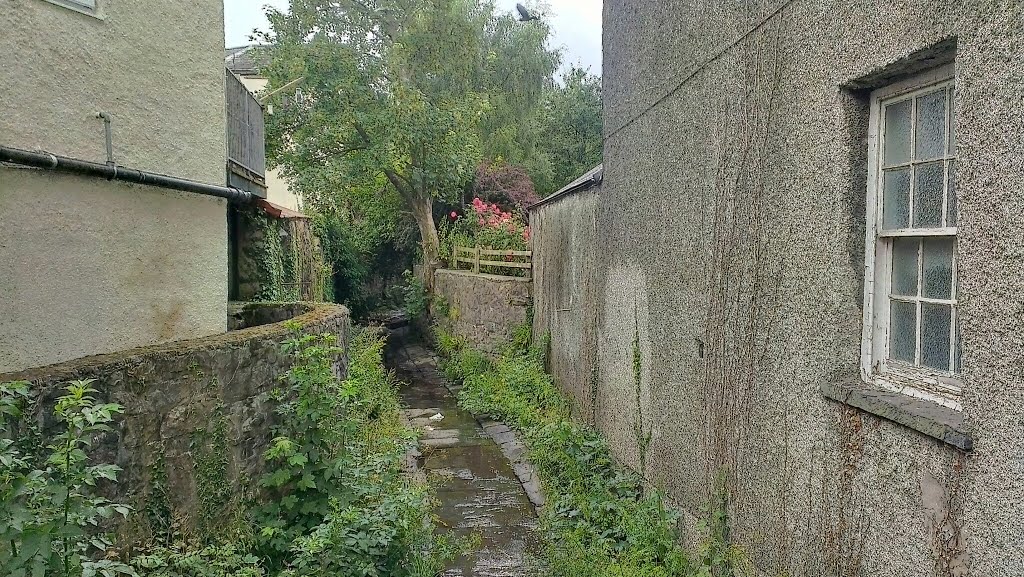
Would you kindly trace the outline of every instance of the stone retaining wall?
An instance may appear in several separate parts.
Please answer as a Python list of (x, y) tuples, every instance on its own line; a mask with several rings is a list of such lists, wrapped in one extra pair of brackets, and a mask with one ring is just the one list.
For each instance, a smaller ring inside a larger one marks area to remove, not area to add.
[(528, 322), (531, 303), (532, 284), (530, 279), (499, 276), (452, 270), (438, 270), (435, 274), (435, 293), (443, 299), (447, 310), (439, 311), (435, 305), (432, 315), (448, 325), (449, 329), (463, 337), (474, 347), (490, 352), (497, 352), (501, 345), (510, 339), (513, 330), (518, 326)]
[[(268, 395), (292, 363), (280, 346), (292, 334), (282, 321), (224, 333), (210, 337), (132, 349), (13, 373), (0, 375), (0, 382), (20, 380), (31, 382), (38, 399), (36, 418), (46, 436), (58, 426), (52, 415), (53, 406), (68, 381), (93, 378), (100, 402), (117, 402), (124, 407), (124, 416), (117, 421), (114, 431), (97, 444), (92, 455), (96, 462), (114, 462), (123, 469), (118, 484), (103, 488), (109, 497), (130, 504), (136, 510), (121, 531), (139, 540), (171, 529), (195, 534), (220, 525), (236, 511), (242, 488), (252, 488), (262, 472), (262, 454), (269, 440), (274, 406)], [(294, 318), (306, 333), (329, 333), (337, 336), (339, 346), (347, 352), (350, 322), (348, 309), (334, 305), (288, 305), (281, 306), (302, 314)], [(344, 353), (337, 361), (339, 376), (347, 371)], [(267, 305), (262, 305), (259, 317), (274, 317)]]

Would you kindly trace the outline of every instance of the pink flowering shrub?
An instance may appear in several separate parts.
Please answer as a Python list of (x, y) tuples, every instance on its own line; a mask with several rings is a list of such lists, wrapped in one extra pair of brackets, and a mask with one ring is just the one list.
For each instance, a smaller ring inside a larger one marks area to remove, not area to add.
[[(464, 207), (463, 214), (453, 211), (441, 226), (439, 230), (442, 242), (442, 258), (449, 261), (454, 246), (475, 247), (497, 250), (528, 250), (530, 234), (529, 228), (521, 217), (503, 209), (495, 203), (489, 203), (475, 197), (471, 204)], [(484, 271), (504, 274), (515, 274), (508, 269), (503, 268), (499, 271)], [(506, 257), (511, 262), (514, 257)]]
[(475, 175), (473, 189), (477, 197), (483, 202), (489, 201), (509, 208), (524, 215), (528, 206), (541, 200), (535, 190), (533, 182), (529, 175), (523, 167), (506, 163), (500, 159), (492, 162), (483, 161), (478, 167)]

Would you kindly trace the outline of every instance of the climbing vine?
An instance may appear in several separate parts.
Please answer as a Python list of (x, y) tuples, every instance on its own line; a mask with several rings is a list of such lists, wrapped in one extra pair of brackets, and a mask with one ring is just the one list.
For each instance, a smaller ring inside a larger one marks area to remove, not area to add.
[(639, 454), (640, 472), (641, 478), (646, 478), (646, 466), (648, 450), (652, 436), (650, 429), (645, 431), (643, 409), (641, 397), (642, 389), (642, 357), (640, 345), (639, 323), (637, 311), (634, 307), (634, 335), (632, 343), (632, 367), (635, 397), (635, 411), (634, 434)]
[(228, 425), (223, 404), (218, 404), (213, 410), (210, 421), (210, 426), (196, 429), (192, 435), (191, 447), (199, 505), (199, 529), (204, 535), (211, 536), (221, 530), (234, 496), (234, 485), (228, 477)]

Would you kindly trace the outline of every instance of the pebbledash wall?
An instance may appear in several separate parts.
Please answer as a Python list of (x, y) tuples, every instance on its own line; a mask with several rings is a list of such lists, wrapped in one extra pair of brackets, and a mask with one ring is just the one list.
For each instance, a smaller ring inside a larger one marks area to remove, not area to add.
[(97, 355), (16, 373), (0, 374), (0, 382), (28, 380), (38, 401), (36, 420), (43, 424), (43, 431), (54, 430), (53, 403), (70, 380), (93, 379), (99, 402), (117, 402), (125, 408), (113, 431), (94, 446), (95, 462), (117, 463), (123, 470), (118, 483), (106, 486), (110, 498), (132, 505), (134, 511), (118, 530), (130, 540), (166, 536), (173, 530), (188, 535), (231, 527), (249, 487), (259, 479), (275, 416), (271, 390), (280, 386), (279, 378), (291, 367), (292, 359), (282, 351), (282, 343), (294, 334), (283, 321), (290, 318), (304, 334), (333, 334), (343, 352), (336, 360), (336, 370), (342, 378), (346, 373), (350, 323), (348, 309), (335, 305), (249, 303), (232, 307), (231, 326), (240, 329), (217, 335)]
[(529, 279), (474, 273), (467, 271), (441, 269), (435, 271), (434, 291), (444, 304), (439, 311), (438, 306), (432, 306), (432, 316), (456, 334), (463, 337), (473, 346), (494, 354), (510, 339), (515, 328), (528, 322), (531, 302), (531, 283)]
[(603, 173), (601, 167), (597, 167), (544, 200), (530, 207), (529, 213), (533, 254), (534, 297), (533, 334), (539, 338), (548, 337), (547, 368), (556, 381), (571, 396), (575, 416), (593, 425), (596, 417), (597, 355), (597, 285), (595, 272), (599, 265), (596, 248), (596, 218), (601, 189), (599, 177), (596, 181), (592, 178)]
[[(9, 371), (147, 344), (223, 332), (227, 297), (227, 242), (225, 201), (211, 197), (0, 165), (0, 365), (0, 371)], [(106, 161), (103, 123), (95, 114), (104, 111), (113, 117), (113, 157), (121, 165), (216, 184), (225, 182), (225, 127), (223, 41), (223, 4), (220, 0), (180, 1), (98, 0), (93, 14), (67, 8), (75, 3), (39, 0), (9, 0), (0, 13), (0, 50), (7, 64), (0, 66), (0, 145), (49, 152), (101, 163)]]
[[(685, 538), (693, 544), (703, 538), (696, 524), (719, 493), (727, 500), (730, 536), (764, 576), (999, 576), (1024, 574), (1024, 470), (1022, 466), (1024, 386), (1024, 194), (1024, 78), (1018, 68), (1024, 48), (1024, 4), (1006, 1), (911, 0), (887, 5), (867, 0), (679, 3), (609, 0), (604, 3), (605, 175), (599, 197), (580, 192), (533, 211), (538, 328), (597, 350), (594, 366), (558, 370), (584, 410), (593, 394), (593, 417), (620, 459), (638, 469), (680, 507)], [(959, 285), (964, 393), (961, 430), (974, 442), (970, 452), (911, 427), (928, 430), (928, 424), (838, 392), (859, 379), (864, 300), (869, 91), (919, 70), (954, 62), (959, 211)], [(553, 348), (552, 365), (566, 367), (584, 353), (570, 346)], [(584, 321), (566, 320), (564, 310), (596, 312), (594, 337)], [(594, 239), (585, 246), (590, 206), (594, 200)], [(634, 349), (639, 353), (639, 384), (634, 379)]]

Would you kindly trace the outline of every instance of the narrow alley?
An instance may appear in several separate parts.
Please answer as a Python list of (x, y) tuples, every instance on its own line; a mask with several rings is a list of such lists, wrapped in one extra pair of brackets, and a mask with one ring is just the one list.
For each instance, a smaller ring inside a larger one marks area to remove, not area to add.
[[(424, 345), (397, 337), (389, 339), (387, 364), (402, 382), (401, 396), (406, 414), (414, 428), (420, 432), (419, 461), (436, 493), (438, 503), (436, 510), (441, 530), (451, 528), (460, 536), (480, 535), (480, 546), (471, 556), (459, 560), (444, 574), (449, 576), (482, 577), (519, 577), (527, 574), (531, 550), (535, 552), (537, 519), (531, 500), (519, 479), (530, 478), (530, 473), (523, 471), (524, 463), (511, 463), (508, 454), (517, 460), (524, 450), (504, 425), (485, 422), (485, 428), (471, 414), (457, 407), (457, 386), (448, 383), (438, 367), (439, 359)], [(540, 499), (536, 480), (529, 484), (534, 502)]]

